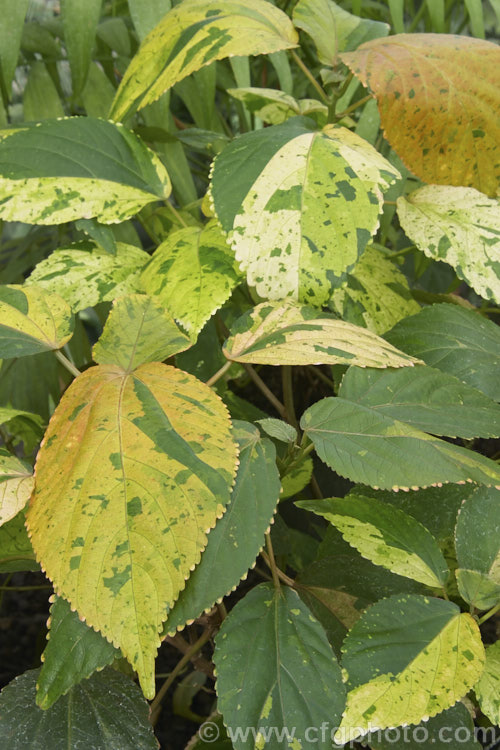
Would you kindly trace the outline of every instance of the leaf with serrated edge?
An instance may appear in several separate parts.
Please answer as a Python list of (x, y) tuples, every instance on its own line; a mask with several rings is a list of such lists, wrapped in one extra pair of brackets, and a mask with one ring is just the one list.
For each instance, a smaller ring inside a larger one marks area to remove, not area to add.
[(490, 720), (495, 725), (500, 725), (500, 639), (494, 643), (486, 647), (486, 662), (484, 671), (474, 688), (475, 693), (482, 711)]
[(16, 516), (18, 512), (24, 508), (30, 498), (33, 487), (33, 473), (31, 468), (27, 462), (23, 461), (12, 455), (0, 451), (0, 526)]
[(323, 364), (356, 364), (362, 367), (400, 367), (411, 366), (418, 361), (387, 345), (385, 341), (367, 329), (344, 322), (310, 307), (302, 306), (291, 301), (262, 303), (240, 317), (231, 329), (229, 337), (224, 345), (223, 352), (228, 359), (240, 362), (279, 365)]
[(262, 0), (186, 0), (173, 8), (147, 36), (126, 71), (116, 95), (110, 115), (114, 120), (123, 120), (128, 114), (153, 102), (176, 83), (197, 70), (215, 61), (226, 57), (265, 54), (297, 46), (298, 36), (289, 18), (277, 8)]
[(497, 199), (488, 199), (484, 194), (472, 188), (429, 185), (397, 200), (397, 213), (402, 227), (409, 238), (430, 258), (447, 263), (453, 267), (458, 277), (467, 282), (481, 297), (500, 302), (500, 207)]
[(171, 191), (170, 179), (160, 159), (132, 132), (118, 124), (90, 117), (72, 117), (45, 121), (10, 131), (0, 139), (0, 218), (9, 221), (19, 221), (34, 224), (58, 224), (78, 219), (96, 217), (104, 224), (123, 222), (149, 203), (168, 198)]
[(422, 33), (418, 34), (401, 34), (368, 42), (353, 52), (342, 53), (341, 58), (377, 98), (383, 128), (390, 144), (411, 171), (424, 181), (430, 183), (475, 187), (488, 195), (496, 195), (499, 175), (500, 111), (496, 73), (500, 60), (500, 52), (496, 44), (479, 39), (459, 35)]
[(73, 381), (56, 408), (37, 458), (34, 495), (26, 517), (35, 553), (58, 592), (93, 627), (120, 648), (139, 675), (145, 696), (154, 696), (154, 659), (160, 640), (158, 634), (167, 609), (176, 600), (207, 542), (206, 534), (222, 514), (229, 499), (237, 462), (237, 447), (232, 438), (228, 412), (216, 393), (192, 376), (160, 363), (142, 365), (130, 375), (114, 365), (100, 365), (89, 369)]
[(452, 602), (415, 595), (400, 595), (379, 601), (367, 610), (353, 627), (344, 642), (342, 666), (346, 670), (348, 681), (347, 707), (335, 738), (336, 742), (348, 742), (372, 730), (417, 723), (454, 705), (475, 683), (480, 676), (484, 666), (484, 650), (477, 622), (468, 614), (463, 612)]
[(19, 285), (2, 285), (0, 289), (0, 358), (6, 359), (36, 354), (43, 351), (59, 349), (72, 337), (74, 322), (71, 310), (66, 302), (56, 294), (50, 294), (38, 287), (23, 287)]

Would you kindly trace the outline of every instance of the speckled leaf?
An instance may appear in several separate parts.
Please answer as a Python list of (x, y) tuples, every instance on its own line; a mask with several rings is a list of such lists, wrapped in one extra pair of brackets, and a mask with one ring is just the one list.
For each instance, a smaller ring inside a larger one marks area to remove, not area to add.
[(255, 87), (242, 87), (240, 88), (227, 89), (227, 93), (243, 103), (248, 111), (258, 116), (263, 122), (273, 125), (281, 124), (292, 116), (306, 115), (312, 118), (322, 126), (327, 124), (328, 108), (317, 100), (306, 99), (298, 101), (293, 97), (280, 90)]
[(500, 725), (500, 639), (493, 644), (486, 647), (486, 662), (484, 671), (474, 689), (477, 698), (482, 711), (490, 720), (495, 725)]
[(338, 62), (337, 56), (340, 51), (356, 49), (361, 44), (375, 38), (387, 36), (390, 28), (388, 24), (367, 19), (363, 19), (348, 12), (331, 0), (299, 0), (293, 11), (293, 20), (296, 27), (305, 31), (314, 41), (320, 62), (325, 65), (334, 67)]
[(320, 306), (330, 298), (331, 291), (343, 283), (377, 229), (383, 200), (382, 192), (401, 175), (369, 143), (346, 128), (328, 125), (320, 131), (310, 131), (311, 120), (298, 117), (279, 125), (252, 132), (234, 139), (215, 160), (212, 174), (211, 191), (215, 212), (231, 243), (237, 259), (247, 274), (247, 280), (263, 298), (279, 299), (288, 296)]
[(42, 666), (37, 685), (36, 703), (40, 708), (48, 709), (62, 696), (66, 694), (72, 687), (88, 677), (94, 672), (110, 664), (121, 654), (113, 645), (79, 618), (78, 614), (72, 610), (67, 601), (55, 595), (53, 598), (48, 626), (47, 644), (42, 655)]
[(453, 267), (458, 277), (467, 282), (482, 297), (500, 302), (500, 208), (498, 200), (489, 198), (475, 189), (434, 185), (428, 185), (406, 196), (398, 198), (397, 205), (398, 216), (405, 233), (428, 257), (445, 262)]
[(226, 57), (265, 54), (296, 46), (298, 36), (289, 18), (281, 11), (269, 3), (262, 0), (184, 0), (181, 4), (174, 7), (147, 36), (127, 69), (112, 106), (111, 117), (116, 120), (122, 120), (130, 113), (151, 103), (167, 90), (190, 74), (215, 61)]
[(320, 364), (355, 364), (362, 367), (397, 367), (412, 366), (416, 360), (391, 347), (375, 334), (368, 330), (334, 318), (311, 307), (301, 306), (291, 301), (262, 303), (240, 317), (232, 327), (230, 336), (225, 343), (223, 351), (227, 358), (235, 361), (262, 364), (285, 365)]
[(365, 327), (380, 335), (390, 329), (400, 320), (419, 311), (421, 307), (411, 296), (406, 278), (394, 262), (390, 261), (386, 255), (372, 246), (368, 246), (353, 270), (347, 276), (346, 284), (333, 292), (330, 302), (330, 307), (341, 316), (343, 320)]
[(112, 255), (95, 243), (81, 242), (54, 251), (49, 257), (37, 264), (26, 284), (35, 284), (52, 293), (56, 292), (66, 300), (72, 308), (76, 312), (104, 301), (109, 301), (125, 294), (138, 291), (140, 271), (148, 261), (150, 256), (135, 246), (122, 243), (116, 244), (116, 254)]
[(26, 517), (35, 553), (58, 591), (87, 622), (121, 649), (139, 675), (146, 696), (154, 696), (154, 659), (159, 643), (159, 633), (167, 608), (173, 605), (206, 544), (207, 535), (228, 502), (235, 471), (237, 450), (230, 433), (230, 421), (225, 406), (210, 388), (186, 373), (156, 362), (127, 374), (116, 366), (102, 365), (88, 369), (71, 384), (55, 410), (37, 459), (35, 474), (36, 489)]
[(16, 678), (3, 689), (0, 698), (0, 739), (2, 750), (37, 750), (48, 748), (52, 750), (64, 750), (81, 748), (102, 750), (159, 750), (149, 719), (149, 707), (136, 684), (129, 677), (108, 667), (104, 672), (96, 672), (88, 679), (73, 687), (68, 694), (62, 697), (46, 712), (36, 705), (36, 684), (40, 670), (31, 670)]
[(500, 101), (496, 74), (500, 61), (500, 49), (491, 42), (464, 36), (422, 33), (418, 34), (398, 34), (389, 38), (369, 41), (354, 52), (342, 53), (341, 58), (377, 98), (383, 128), (388, 141), (409, 169), (425, 182), (431, 183), (474, 187), (489, 195), (496, 195), (500, 173)]
[(273, 445), (268, 439), (260, 439), (258, 429), (246, 422), (234, 421), (235, 437), (240, 445), (239, 466), (230, 502), (222, 518), (218, 520), (213, 530), (209, 533), (207, 546), (198, 565), (190, 576), (176, 603), (168, 614), (163, 633), (175, 632), (233, 590), (255, 561), (264, 544), (264, 534), (268, 529), (278, 501), (280, 490), (279, 474), (275, 462), (276, 453)]
[(20, 571), (39, 571), (40, 567), (36, 561), (34, 552), (25, 527), (25, 516), (22, 510), (12, 519), (0, 527), (0, 573), (6, 573)]
[(469, 450), (449, 443), (412, 427), (405, 423), (379, 413), (378, 410), (336, 397), (322, 399), (306, 410), (301, 419), (301, 426), (313, 442), (320, 458), (336, 472), (352, 481), (383, 489), (410, 488), (414, 489), (440, 483), (473, 481), (484, 485), (500, 485), (500, 467), (493, 461)]
[[(307, 747), (307, 727), (319, 727), (326, 719), (337, 727), (345, 700), (345, 691), (339, 667), (322, 628), (295, 592), (287, 586), (277, 592), (271, 584), (261, 584), (250, 591), (233, 609), (224, 622), (216, 638), (215, 662), (217, 674), (218, 707), (222, 714), (235, 750), (258, 750), (264, 746), (270, 750)], [(320, 750), (331, 749), (331, 740), (328, 732), (323, 738), (318, 731), (316, 747)], [(239, 727), (252, 728), (244, 739), (234, 731)], [(280, 731), (284, 733), (281, 738), (275, 735)]]
[(60, 0), (60, 10), (66, 48), (71, 70), (73, 96), (77, 96), (81, 91), (85, 83), (91, 59), (92, 51), (95, 44), (95, 36), (102, 6), (102, 0)]
[(322, 500), (300, 501), (296, 505), (324, 517), (338, 529), (346, 541), (360, 552), (362, 556), (388, 569), (397, 574), (423, 583), (430, 587), (441, 588), (445, 585), (449, 572), (448, 567), (436, 541), (427, 529), (411, 516), (389, 504), (361, 495), (346, 498), (330, 498)]
[(380, 601), (367, 610), (353, 627), (344, 642), (342, 666), (346, 670), (348, 681), (347, 707), (335, 740), (347, 742), (372, 730), (418, 723), (423, 719), (431, 717), (452, 706), (475, 684), (484, 667), (484, 649), (477, 623), (468, 613), (461, 614), (459, 608), (451, 602), (415, 595), (399, 595)]
[(454, 375), (467, 384), (480, 390), (496, 401), (500, 401), (500, 379), (498, 375), (500, 368), (500, 327), (477, 313), (452, 304), (437, 304), (422, 309), (418, 314), (401, 321), (388, 333), (383, 336), (395, 346), (425, 361), (426, 364)]
[(242, 278), (238, 266), (222, 232), (216, 222), (212, 221), (205, 228), (187, 227), (173, 233), (158, 247), (149, 263), (144, 269), (141, 276), (141, 287), (149, 294), (157, 297), (160, 302), (185, 329), (195, 338), (209, 318), (229, 297), (234, 288)]
[(0, 526), (15, 517), (19, 511), (23, 509), (27, 503), (31, 495), (33, 488), (33, 474), (31, 466), (26, 462), (21, 460), (0, 448)]
[(161, 161), (135, 134), (118, 124), (90, 117), (70, 117), (23, 126), (9, 131), (0, 140), (0, 218), (10, 221), (19, 221), (32, 224), (57, 224), (83, 218), (97, 217), (104, 224), (120, 222), (134, 215), (146, 204), (169, 197), (171, 189), (169, 177)]
[(375, 409), (380, 413), (407, 423), (416, 428), (436, 435), (467, 438), (482, 437), (498, 437), (500, 433), (500, 406), (481, 392), (465, 384), (453, 376), (424, 365), (417, 365), (409, 371), (404, 368), (384, 370), (349, 368), (342, 381), (338, 396)]
[(72, 336), (74, 324), (73, 316), (67, 303), (58, 294), (50, 294), (38, 287), (23, 287), (19, 285), (1, 285), (0, 290), (0, 358), (7, 359), (31, 355), (48, 350), (60, 349)]
[(107, 319), (101, 336), (93, 348), (93, 359), (100, 364), (116, 364), (126, 372), (130, 372), (146, 362), (162, 361), (173, 355), (190, 347), (192, 341), (182, 333), (169, 314), (150, 296), (136, 294), (121, 298), (115, 301)]

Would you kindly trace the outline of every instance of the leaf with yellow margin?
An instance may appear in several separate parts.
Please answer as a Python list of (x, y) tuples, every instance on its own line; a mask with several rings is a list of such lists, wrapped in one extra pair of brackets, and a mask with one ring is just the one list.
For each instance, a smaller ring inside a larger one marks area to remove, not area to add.
[(14, 517), (27, 503), (30, 497), (33, 487), (33, 473), (29, 464), (6, 452), (0, 449), (0, 525), (2, 525)]

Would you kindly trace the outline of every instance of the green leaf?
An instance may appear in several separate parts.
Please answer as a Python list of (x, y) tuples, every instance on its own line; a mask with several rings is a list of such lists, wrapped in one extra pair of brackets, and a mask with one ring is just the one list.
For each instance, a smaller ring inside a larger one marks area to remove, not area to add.
[[(93, 348), (93, 360), (100, 364), (115, 364), (128, 373), (147, 362), (162, 361), (175, 354), (188, 348), (191, 344), (190, 339), (182, 333), (169, 314), (152, 297), (137, 294), (117, 299), (113, 304), (100, 338)], [(161, 336), (157, 335), (161, 330)]]
[(108, 253), (115, 256), (117, 252), (117, 243), (111, 227), (101, 224), (94, 219), (80, 219), (75, 222), (75, 228), (85, 233), (90, 239), (95, 241), (100, 246)]
[(270, 418), (266, 418), (258, 420), (258, 425), (265, 433), (281, 442), (294, 444), (297, 440), (297, 431), (293, 426), (281, 420)]
[(351, 367), (344, 376), (338, 395), (346, 399), (374, 409), (379, 413), (404, 422), (418, 429), (437, 435), (466, 438), (483, 437), (496, 437), (500, 435), (500, 406), (479, 391), (465, 384), (453, 376), (430, 367), (419, 365), (410, 370), (406, 368), (381, 370)]
[(494, 643), (486, 647), (486, 662), (484, 671), (474, 688), (481, 710), (490, 720), (495, 725), (500, 725), (500, 639)]
[[(59, 368), (58, 363), (52, 352), (43, 352), (27, 358), (11, 359), (3, 361), (0, 370), (0, 388), (3, 402), (12, 404), (14, 408), (37, 413), (47, 422), (52, 412), (54, 403), (59, 400), (61, 393), (61, 382), (59, 378)], [(38, 376), (33, 380), (33, 372)]]
[(17, 0), (13, 2), (2, 3), (2, 22), (0, 25), (0, 72), (4, 88), (9, 99), (11, 94), (11, 83), (17, 66), (25, 17), (29, 4), (29, 0)]
[(141, 276), (141, 287), (149, 294), (157, 297), (160, 302), (185, 329), (195, 338), (206, 322), (226, 301), (241, 278), (237, 265), (224, 236), (216, 222), (212, 221), (205, 228), (189, 227), (174, 232), (156, 250), (151, 260), (144, 269)]
[[(266, 748), (277, 750), (284, 746), (274, 732), (284, 730), (282, 736), (290, 747), (306, 747), (308, 727), (320, 727), (326, 718), (336, 727), (344, 705), (345, 692), (339, 667), (322, 628), (294, 591), (286, 586), (277, 592), (271, 584), (261, 584), (250, 591), (232, 610), (224, 622), (216, 638), (214, 661), (216, 666), (218, 703), (235, 750)], [(319, 734), (316, 746), (320, 750), (331, 749), (331, 739), (328, 732), (323, 737)], [(243, 739), (235, 733), (236, 727), (248, 727), (252, 729), (247, 738)]]
[(370, 331), (335, 318), (327, 313), (321, 313), (312, 307), (302, 306), (291, 301), (262, 303), (240, 317), (232, 328), (223, 350), (226, 357), (235, 361), (262, 364), (286, 365), (321, 364), (356, 364), (362, 367), (397, 367), (412, 366), (416, 360), (391, 347), (382, 339)]
[(399, 595), (380, 601), (368, 609), (353, 627), (344, 643), (342, 665), (347, 674), (348, 683), (347, 707), (335, 739), (346, 743), (374, 729), (382, 729), (403, 724), (415, 724), (452, 706), (475, 684), (484, 667), (484, 651), (478, 626), (474, 619), (451, 602), (414, 595)]
[(477, 190), (470, 188), (428, 185), (404, 197), (398, 198), (397, 205), (398, 216), (405, 233), (428, 257), (448, 263), (454, 268), (459, 278), (467, 282), (482, 297), (500, 302), (500, 225), (498, 200), (488, 198)]
[(388, 24), (361, 18), (348, 12), (331, 0), (300, 0), (295, 7), (293, 13), (293, 20), (296, 27), (305, 31), (314, 41), (321, 64), (333, 67), (338, 63), (337, 56), (339, 52), (356, 49), (362, 43), (378, 37), (386, 37), (390, 29)]
[(322, 516), (339, 529), (344, 539), (359, 551), (361, 555), (376, 564), (384, 567), (399, 575), (421, 582), (430, 587), (443, 588), (447, 580), (449, 571), (437, 542), (428, 530), (411, 516), (400, 510), (385, 503), (366, 496), (358, 495), (351, 497), (296, 502), (298, 506)]
[(475, 312), (450, 304), (436, 304), (422, 309), (418, 314), (401, 321), (388, 333), (383, 336), (395, 346), (422, 360), (428, 365), (454, 375), (467, 384), (480, 390), (496, 401), (500, 401), (500, 381), (498, 374), (500, 367), (500, 330), (498, 326)]
[(311, 458), (307, 456), (303, 459), (281, 478), (282, 488), (282, 492), (280, 496), (281, 500), (291, 497), (301, 491), (310, 483), (314, 466)]
[(94, 306), (103, 301), (109, 301), (126, 294), (139, 291), (139, 274), (149, 258), (148, 254), (133, 245), (128, 245), (120, 242), (116, 243), (116, 254), (111, 254), (98, 244), (87, 242), (82, 242), (56, 250), (36, 266), (26, 283), (42, 287), (51, 294), (56, 292), (63, 297), (75, 312)]
[(377, 229), (383, 202), (382, 191), (400, 177), (399, 172), (367, 142), (346, 128), (328, 125), (320, 131), (311, 132), (312, 122), (305, 118), (293, 118), (283, 124), (245, 134), (233, 140), (215, 160), (212, 173), (211, 192), (215, 212), (231, 243), (237, 259), (247, 274), (247, 280), (263, 298), (281, 299), (287, 295), (319, 306), (328, 300), (332, 291), (343, 283)]
[(117, 223), (129, 218), (147, 204), (169, 196), (171, 189), (169, 177), (159, 158), (134, 134), (118, 124), (89, 117), (70, 117), (21, 127), (7, 131), (0, 140), (0, 219), (37, 224), (57, 224), (81, 218), (97, 217), (102, 223)]
[(460, 596), (478, 610), (486, 610), (496, 606), (500, 603), (500, 584), (495, 581), (492, 577), (478, 571), (461, 568), (455, 569), (455, 575)]
[(108, 668), (102, 672), (96, 672), (88, 679), (73, 687), (69, 693), (61, 698), (46, 712), (36, 705), (36, 684), (40, 670), (31, 670), (18, 677), (3, 689), (0, 695), (0, 734), (3, 750), (38, 750), (45, 747), (54, 750), (65, 750), (79, 746), (99, 750), (157, 750), (158, 746), (149, 719), (149, 707), (134, 682), (120, 672)]
[(351, 273), (347, 274), (346, 284), (333, 292), (329, 305), (344, 320), (367, 328), (380, 335), (390, 329), (400, 320), (419, 311), (420, 306), (412, 297), (405, 277), (396, 264), (389, 260), (383, 253), (372, 246), (368, 246)]
[(253, 565), (264, 544), (264, 534), (268, 530), (279, 498), (280, 488), (279, 474), (275, 462), (275, 448), (268, 439), (261, 439), (257, 429), (247, 422), (234, 421), (234, 434), (240, 448), (239, 465), (229, 504), (222, 518), (218, 520), (208, 537), (208, 542), (198, 565), (190, 576), (176, 603), (168, 614), (163, 633), (173, 633), (195, 619), (232, 591)]
[(210, 743), (211, 750), (233, 750), (233, 745), (227, 736), (223, 721), (223, 717), (216, 712), (210, 715), (186, 746), (185, 750), (206, 750), (207, 741)]
[(35, 60), (31, 64), (25, 89), (23, 95), (23, 102), (24, 120), (27, 122), (39, 121), (52, 118), (63, 117), (65, 113), (56, 88), (54, 83), (45, 65), (42, 61)]
[(106, 118), (108, 112), (115, 93), (115, 89), (103, 69), (96, 62), (91, 62), (88, 72), (86, 83), (81, 94), (81, 98), (87, 115), (92, 117), (101, 118)]
[(142, 41), (153, 28), (159, 23), (166, 13), (170, 10), (172, 5), (171, 0), (150, 0), (146, 3), (141, 0), (128, 0), (129, 11), (139, 38)]
[(500, 469), (494, 462), (478, 454), (447, 442), (416, 429), (405, 423), (381, 414), (376, 410), (341, 398), (324, 398), (306, 410), (301, 420), (301, 426), (311, 439), (320, 458), (337, 473), (353, 481), (369, 485), (377, 489), (417, 488), (446, 482), (461, 483), (468, 481), (489, 485), (500, 484)]
[(12, 519), (0, 527), (0, 573), (7, 573), (21, 571), (39, 571), (40, 567), (36, 561), (33, 549), (25, 527), (25, 516), (24, 512), (20, 512)]
[(316, 100), (305, 99), (300, 101), (280, 90), (254, 87), (228, 88), (227, 93), (237, 100), (241, 101), (249, 112), (256, 115), (264, 122), (274, 125), (281, 124), (291, 117), (301, 115), (306, 115), (314, 119), (322, 126), (326, 125), (328, 111), (327, 106)]
[(153, 102), (168, 89), (194, 72), (216, 60), (235, 55), (239, 56), (264, 54), (296, 46), (297, 34), (290, 20), (282, 11), (263, 0), (185, 0), (181, 4), (172, 8), (145, 39), (129, 66), (117, 92), (110, 115), (114, 120), (123, 120), (128, 114)]
[(160, 640), (158, 635), (167, 610), (177, 598), (207, 542), (207, 535), (228, 502), (236, 468), (237, 447), (231, 436), (230, 421), (225, 406), (211, 389), (184, 372), (158, 363), (139, 366), (131, 375), (110, 364), (92, 367), (74, 380), (56, 408), (37, 459), (35, 492), (28, 513), (28, 524), (35, 553), (58, 591), (88, 624), (118, 646), (137, 672), (146, 696), (154, 697), (154, 659)]
[(32, 468), (28, 463), (17, 458), (0, 449), (0, 525), (2, 525), (16, 516), (19, 511), (23, 509), (29, 500), (34, 485)]
[(0, 289), (0, 357), (6, 359), (31, 355), (44, 351), (60, 349), (72, 337), (74, 321), (70, 308), (64, 300), (56, 294), (50, 294), (38, 287), (22, 287), (18, 285), (2, 285)]
[(43, 709), (48, 709), (62, 696), (66, 694), (72, 687), (114, 661), (121, 653), (110, 643), (78, 617), (77, 613), (71, 610), (69, 603), (60, 597), (54, 596), (50, 612), (48, 641), (42, 656), (42, 667), (37, 683), (36, 704)]
[(85, 83), (91, 59), (91, 55), (95, 42), (95, 35), (101, 11), (102, 0), (61, 0), (61, 15), (66, 48), (71, 70), (73, 97), (77, 96), (81, 91)]

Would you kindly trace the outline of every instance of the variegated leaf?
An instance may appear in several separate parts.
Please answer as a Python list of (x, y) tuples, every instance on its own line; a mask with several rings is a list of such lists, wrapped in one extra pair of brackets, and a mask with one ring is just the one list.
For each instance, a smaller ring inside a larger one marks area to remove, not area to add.
[(31, 495), (33, 488), (33, 474), (31, 466), (26, 462), (0, 449), (0, 525), (2, 525), (14, 517), (27, 503)]
[(317, 100), (306, 99), (298, 101), (293, 97), (280, 90), (255, 87), (242, 87), (240, 88), (227, 89), (227, 93), (244, 104), (248, 111), (258, 116), (263, 122), (273, 125), (281, 124), (291, 117), (301, 115), (306, 115), (312, 118), (322, 127), (327, 124), (328, 108)]
[(83, 619), (121, 649), (139, 675), (146, 696), (154, 696), (154, 659), (160, 641), (159, 632), (168, 607), (174, 603), (207, 542), (207, 534), (227, 505), (236, 469), (237, 447), (231, 436), (228, 412), (213, 390), (186, 373), (158, 363), (139, 366), (131, 375), (112, 365), (94, 366), (75, 379), (61, 400), (50, 423), (36, 463), (36, 489), (26, 518), (36, 555), (61, 596), (67, 599)]

